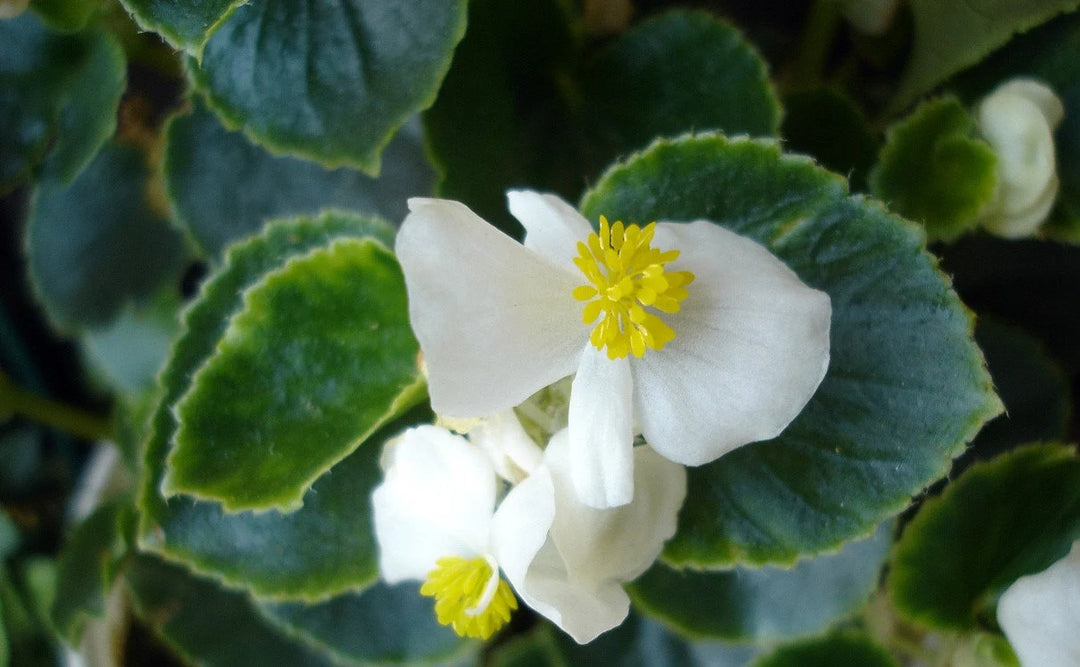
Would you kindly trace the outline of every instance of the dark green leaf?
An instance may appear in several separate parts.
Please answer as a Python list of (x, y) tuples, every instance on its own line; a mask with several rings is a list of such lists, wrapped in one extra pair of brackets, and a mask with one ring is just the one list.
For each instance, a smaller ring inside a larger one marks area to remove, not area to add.
[(198, 55), (202, 52), (202, 48), (208, 38), (232, 12), (236, 7), (245, 4), (245, 0), (120, 0), (143, 29), (157, 32), (174, 48)]
[(824, 167), (848, 177), (853, 189), (864, 190), (868, 173), (876, 158), (880, 142), (861, 109), (845, 95), (830, 88), (789, 94), (784, 99), (785, 114), (781, 131), (787, 151), (810, 154)]
[(689, 470), (688, 500), (680, 514), (678, 531), (664, 551), (671, 564), (715, 568), (736, 564), (793, 563), (798, 556), (832, 549), (868, 531), (909, 504), (911, 496), (939, 477), (986, 420), (1001, 411), (980, 352), (973, 342), (971, 319), (924, 247), (921, 231), (869, 201), (847, 195), (843, 180), (800, 158), (782, 155), (775, 143), (705, 135), (658, 142), (635, 158), (610, 170), (583, 202), (584, 215), (632, 221), (708, 219), (764, 244), (809, 285), (828, 293), (832, 300), (831, 361), (827, 376), (803, 412), (777, 439), (740, 448), (711, 464)]
[(371, 239), (341, 239), (290, 261), (245, 290), (243, 308), (232, 316), (215, 352), (191, 378), (191, 387), (172, 408), (179, 422), (161, 491), (222, 502), (225, 511), (268, 510), (296, 511), (312, 482), (361, 445), (380, 426), (401, 414), (425, 396), (425, 384), (417, 362), (419, 348), (409, 324), (404, 278), (391, 250)]
[(237, 8), (206, 43), (200, 63), (187, 59), (197, 88), (206, 94), (212, 106), (230, 125), (242, 127), (245, 133), (272, 149), (309, 157), (329, 166), (352, 165), (374, 175), (379, 172), (381, 150), (409, 117), (432, 103), (465, 26), (465, 0), (416, 0), (406, 3), (387, 3), (383, 0), (346, 0), (337, 4), (311, 0), (260, 0)]
[(32, 0), (31, 7), (47, 24), (55, 29), (67, 32), (82, 30), (94, 14), (101, 9), (104, 4), (104, 0)]
[(136, 309), (132, 307), (124, 308), (117, 318), (105, 327), (86, 330), (81, 337), (86, 359), (107, 385), (122, 393), (135, 394), (148, 391), (154, 387), (157, 373), (167, 357), (171, 342), (178, 331), (179, 296), (171, 286), (145, 307)]
[(222, 590), (212, 582), (192, 577), (181, 569), (148, 556), (137, 556), (124, 573), (130, 587), (137, 612), (188, 660), (201, 665), (229, 667), (236, 665), (287, 665), (291, 667), (326, 666), (333, 664), (326, 656), (282, 634), (258, 614), (253, 602), (244, 594)]
[(897, 663), (887, 651), (868, 637), (854, 632), (835, 634), (784, 646), (754, 663), (755, 667), (896, 667)]
[(605, 633), (586, 645), (579, 645), (567, 635), (552, 627), (549, 632), (554, 635), (558, 652), (566, 665), (595, 665), (599, 664), (622, 667), (678, 667), (697, 664), (716, 664), (720, 661), (702, 660), (695, 654), (694, 646), (646, 616), (632, 612), (619, 627)]
[(628, 588), (636, 607), (689, 637), (709, 637), (759, 643), (820, 632), (860, 607), (874, 590), (891, 541), (890, 521), (878, 529), (873, 537), (848, 543), (839, 553), (822, 555), (798, 563), (789, 570), (767, 566), (759, 569), (739, 568), (723, 571), (679, 571), (659, 563)]
[(373, 179), (347, 167), (329, 171), (310, 161), (273, 155), (248, 141), (241, 133), (226, 131), (215, 116), (197, 103), (193, 112), (173, 117), (168, 126), (165, 171), (168, 192), (178, 217), (207, 256), (218, 258), (228, 242), (258, 231), (266, 219), (288, 215), (308, 214), (332, 206), (381, 215), (390, 220), (402, 220), (407, 212), (406, 197), (431, 194), (434, 176), (423, 155), (418, 131), (407, 125), (386, 149), (381, 177)]
[(449, 628), (437, 623), (431, 598), (419, 595), (419, 585), (413, 581), (390, 587), (380, 582), (360, 593), (350, 593), (316, 604), (292, 603), (262, 605), (262, 610), (273, 623), (281, 625), (285, 631), (326, 651), (343, 661), (367, 663), (408, 663), (436, 661), (446, 661), (478, 647), (478, 643), (462, 640)]
[(988, 462), (975, 465), (945, 489), (943, 495), (927, 501), (906, 527), (891, 556), (890, 592), (897, 609), (908, 618), (926, 626), (946, 630), (969, 630), (991, 617), (997, 595), (1021, 576), (1040, 571), (1063, 557), (1080, 534), (1080, 459), (1072, 446), (1038, 445), (1011, 451)]
[(929, 239), (951, 241), (976, 226), (980, 212), (993, 198), (997, 189), (996, 156), (992, 148), (977, 136), (974, 121), (960, 102), (952, 97), (944, 97), (923, 104), (911, 115), (890, 128), (879, 162), (870, 174), (870, 191), (900, 214), (925, 225)]

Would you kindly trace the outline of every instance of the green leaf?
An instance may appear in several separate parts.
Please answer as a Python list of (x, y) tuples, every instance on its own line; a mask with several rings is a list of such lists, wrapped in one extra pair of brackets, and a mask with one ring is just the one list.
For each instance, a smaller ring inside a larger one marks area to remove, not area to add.
[(104, 6), (104, 0), (33, 0), (30, 6), (51, 28), (66, 32), (75, 32), (85, 28), (90, 19)]
[(121, 0), (121, 4), (128, 10), (142, 29), (159, 33), (170, 45), (179, 50), (183, 50), (198, 56), (208, 38), (235, 9), (241, 5), (245, 4), (246, 0)]
[(783, 156), (774, 142), (727, 138), (713, 134), (657, 142), (644, 152), (612, 168), (583, 200), (584, 215), (632, 221), (708, 219), (764, 244), (808, 284), (829, 294), (832, 302), (831, 359), (827, 375), (801, 415), (776, 439), (743, 447), (713, 463), (688, 470), (688, 499), (679, 516), (679, 530), (665, 548), (664, 558), (673, 565), (715, 568), (741, 564), (792, 563), (801, 555), (822, 552), (869, 533), (873, 527), (909, 505), (910, 497), (946, 472), (950, 462), (988, 419), (1001, 411), (980, 352), (971, 340), (972, 320), (925, 249), (920, 230), (861, 197), (848, 197), (843, 180), (796, 156)]
[(382, 175), (376, 180), (346, 167), (331, 171), (305, 160), (273, 155), (248, 141), (241, 133), (224, 130), (216, 116), (197, 103), (193, 111), (172, 117), (166, 132), (165, 175), (168, 192), (177, 216), (206, 255), (218, 259), (228, 242), (258, 231), (266, 219), (288, 215), (311, 214), (322, 208), (333, 206), (380, 215), (390, 220), (402, 220), (407, 212), (405, 202), (408, 196), (429, 195), (433, 187), (434, 175), (424, 157), (418, 132), (406, 125), (385, 150)]
[(382, 0), (346, 0), (338, 4), (311, 0), (260, 0), (237, 8), (206, 43), (200, 63), (187, 59), (196, 86), (231, 127), (243, 127), (245, 133), (272, 149), (314, 159), (328, 166), (351, 165), (374, 175), (379, 172), (381, 150), (407, 118), (430, 105), (449, 66), (453, 50), (465, 30), (465, 0), (417, 0), (389, 5)]
[(810, 154), (823, 166), (834, 172), (847, 175), (854, 190), (865, 190), (867, 175), (876, 158), (880, 142), (864, 113), (849, 97), (835, 90), (823, 88), (789, 94), (784, 99), (785, 114), (781, 131), (787, 151)]
[(820, 555), (785, 570), (769, 566), (760, 569), (740, 568), (723, 571), (679, 571), (659, 563), (627, 587), (636, 608), (655, 617), (669, 627), (689, 637), (708, 637), (759, 643), (819, 632), (862, 606), (874, 590), (891, 541), (890, 522), (880, 527), (872, 537), (848, 543), (839, 553)]
[(755, 667), (896, 667), (898, 663), (892, 657), (887, 650), (863, 634), (852, 632), (846, 632), (808, 640), (784, 646), (754, 663)]
[(112, 145), (102, 151), (68, 187), (49, 179), (41, 182), (31, 198), (27, 235), (27, 250), (30, 272), (36, 290), (54, 324), (64, 330), (110, 323), (128, 302), (146, 300), (168, 281), (177, 279), (184, 255), (181, 237), (145, 200), (146, 183), (149, 176), (142, 153), (131, 147)]
[(227, 512), (274, 509), (296, 511), (311, 483), (362, 444), (380, 426), (401, 414), (425, 396), (425, 384), (417, 362), (419, 347), (411, 332), (403, 274), (391, 251), (371, 239), (341, 239), (301, 257), (296, 257), (245, 290), (243, 308), (232, 316), (215, 353), (195, 373), (189, 390), (173, 407), (179, 422), (161, 491), (220, 501)]
[(168, 354), (171, 342), (178, 331), (179, 296), (174, 289), (167, 289), (144, 308), (125, 307), (114, 321), (105, 327), (85, 330), (81, 337), (85, 358), (92, 370), (96, 371), (108, 386), (124, 394), (135, 394), (149, 391), (155, 386), (156, 376)]
[(105, 609), (105, 597), (116, 575), (119, 562), (125, 552), (125, 544), (121, 530), (122, 513), (131, 511), (125, 501), (118, 500), (101, 506), (75, 527), (59, 556), (57, 566), (57, 594), (51, 606), (51, 617), (54, 625), (64, 640), (71, 646), (78, 646), (85, 624), (90, 617), (102, 617)]
[(1066, 555), (1073, 541), (1080, 538), (1080, 460), (1073, 446), (1036, 445), (1009, 452), (989, 462), (976, 464), (946, 488), (942, 495), (927, 501), (906, 527), (891, 556), (890, 593), (898, 611), (910, 619), (931, 628), (947, 630), (971, 630), (992, 618), (992, 609), (999, 594), (1021, 576), (1043, 570)]
[(698, 664), (716, 664), (720, 661), (702, 660), (697, 657), (692, 645), (654, 621), (643, 615), (632, 612), (625, 621), (618, 627), (601, 635), (593, 641), (585, 645), (578, 644), (564, 633), (548, 625), (550, 634), (554, 635), (558, 653), (566, 665), (618, 665), (629, 667), (636, 665), (655, 667), (676, 667)]
[(1077, 0), (911, 0), (910, 5), (914, 20), (914, 40), (910, 59), (893, 103), (894, 109), (900, 109), (963, 69), (976, 63), (995, 49), (1003, 45), (1016, 33), (1028, 30), (1052, 18), (1059, 13), (1075, 10), (1080, 4)]
[(276, 512), (225, 515), (219, 504), (198, 502), (183, 496), (165, 500), (160, 493), (166, 453), (178, 426), (171, 407), (188, 390), (191, 375), (212, 355), (227, 326), (229, 315), (241, 309), (243, 291), (289, 260), (332, 243), (335, 238), (372, 236), (388, 245), (392, 243), (392, 229), (374, 219), (329, 212), (317, 218), (278, 221), (268, 224), (263, 233), (236, 245), (227, 252), (224, 265), (204, 283), (199, 296), (184, 314), (182, 333), (161, 376), (162, 396), (152, 417), (139, 502), (142, 513), (138, 534), (139, 546), (185, 564), (198, 573), (244, 587), (263, 597), (324, 598), (347, 590), (366, 587), (377, 574), (371, 526), (370, 492), (381, 476), (376, 465), (379, 449), (374, 438), (312, 487), (303, 509), (285, 516)]
[(190, 576), (181, 569), (145, 555), (135, 557), (123, 573), (133, 595), (133, 600), (137, 613), (159, 633), (191, 663), (210, 666), (255, 665), (287, 665), (299, 667), (329, 666), (333, 664), (326, 656), (280, 633), (257, 612), (254, 604), (245, 594), (223, 590), (211, 582)]
[(340, 662), (363, 663), (391, 663), (444, 662), (478, 648), (478, 643), (463, 640), (448, 627), (437, 624), (432, 599), (419, 595), (419, 584), (412, 582), (391, 586), (379, 582), (360, 593), (348, 593), (317, 604), (291, 603), (262, 605), (261, 610), (270, 621), (282, 627), (285, 632), (328, 652)]
[(553, 634), (546, 625), (540, 625), (531, 632), (512, 636), (505, 641), (494, 646), (491, 652), (489, 660), (492, 667), (544, 667), (548, 665), (560, 664), (560, 657), (554, 642)]
[(924, 224), (929, 239), (950, 241), (977, 226), (979, 213), (993, 198), (997, 189), (996, 156), (992, 148), (977, 136), (974, 121), (960, 102), (952, 97), (944, 97), (923, 104), (911, 115), (890, 128), (878, 163), (870, 174), (870, 191), (900, 214)]
[(125, 62), (120, 48), (112, 35), (96, 31), (68, 36), (48, 29), (30, 12), (14, 19), (0, 21), (0, 147), (0, 195), (21, 182), (49, 155), (49, 173), (64, 182), (69, 181), (89, 162), (115, 129), (118, 105), (125, 85)]

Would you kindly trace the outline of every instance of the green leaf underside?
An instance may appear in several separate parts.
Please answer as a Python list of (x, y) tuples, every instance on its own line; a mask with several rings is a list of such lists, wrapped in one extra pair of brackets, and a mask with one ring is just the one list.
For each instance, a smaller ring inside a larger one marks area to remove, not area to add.
[(754, 663), (754, 667), (896, 667), (897, 663), (887, 651), (864, 634), (853, 632), (845, 632), (808, 640), (782, 647)]
[(125, 573), (137, 613), (192, 664), (220, 666), (241, 665), (287, 665), (299, 667), (328, 667), (334, 663), (326, 656), (296, 640), (286, 637), (263, 618), (257, 611), (254, 603), (244, 594), (221, 589), (212, 582), (196, 578), (177, 567), (144, 554), (132, 560)]
[(1063, 12), (1075, 10), (1080, 4), (1077, 0), (911, 0), (910, 5), (914, 20), (914, 41), (910, 59), (893, 104), (894, 108), (900, 109), (963, 69), (974, 64), (995, 49), (1003, 45), (1016, 33), (1028, 30)]
[(76, 35), (67, 35), (47, 29), (31, 12), (16, 18), (0, 21), (0, 147), (0, 193), (6, 192), (27, 177), (46, 157), (50, 157), (49, 172), (64, 181), (69, 180), (89, 162), (115, 129), (117, 109), (125, 80), (124, 57), (116, 41), (108, 33), (92, 31)]
[(1080, 534), (1080, 460), (1073, 446), (1033, 445), (1004, 454), (988, 462), (977, 464), (947, 487), (942, 495), (926, 502), (906, 528), (891, 555), (890, 593), (898, 611), (913, 621), (929, 627), (947, 630), (968, 630), (980, 627), (999, 594), (1021, 576), (1040, 571), (1063, 557)]
[(350, 593), (313, 605), (299, 603), (263, 604), (261, 610), (271, 622), (281, 627), (283, 631), (334, 655), (343, 662), (442, 662), (477, 646), (477, 642), (468, 642), (457, 636), (449, 627), (438, 624), (434, 611), (432, 598), (419, 595), (419, 582), (408, 582), (392, 586), (380, 582), (360, 593)]
[(373, 179), (347, 167), (329, 171), (310, 161), (274, 155), (247, 140), (240, 132), (228, 132), (213, 113), (197, 102), (192, 112), (172, 117), (167, 130), (167, 144), (164, 167), (168, 193), (177, 216), (203, 251), (212, 258), (218, 258), (228, 242), (258, 231), (265, 219), (311, 213), (330, 206), (376, 214), (391, 220), (402, 220), (407, 212), (406, 197), (431, 194), (434, 177), (424, 158), (418, 137), (406, 129), (398, 133), (383, 155), (384, 166), (380, 178)]
[(205, 44), (201, 61), (186, 60), (196, 86), (231, 127), (242, 127), (247, 135), (275, 150), (308, 157), (328, 166), (350, 165), (376, 175), (380, 165), (379, 153), (407, 118), (432, 103), (465, 27), (466, 0), (414, 0), (408, 3), (388, 3), (383, 0), (344, 0), (338, 4), (312, 0), (259, 0), (237, 8)]
[(146, 300), (169, 281), (177, 278), (184, 255), (182, 240), (178, 232), (148, 206), (144, 196), (148, 174), (143, 155), (131, 146), (110, 145), (103, 149), (70, 185), (64, 186), (52, 180), (41, 181), (31, 200), (26, 241), (30, 272), (36, 290), (53, 322), (64, 330), (108, 324), (118, 315), (125, 304)]
[(249, 0), (120, 0), (142, 29), (156, 32), (177, 50), (186, 51), (198, 56), (207, 39), (232, 12), (235, 8), (244, 4)]
[(890, 128), (880, 161), (870, 175), (871, 192), (901, 215), (924, 224), (930, 240), (952, 240), (976, 226), (980, 210), (993, 199), (997, 185), (996, 156), (992, 148), (976, 135), (975, 123), (962, 104), (954, 97), (945, 97), (922, 104), (912, 115)]
[(159, 493), (165, 457), (178, 425), (170, 408), (187, 390), (192, 373), (212, 354), (227, 325), (229, 315), (242, 307), (242, 291), (289, 260), (331, 243), (335, 238), (372, 236), (387, 246), (392, 245), (392, 229), (377, 220), (338, 213), (327, 213), (313, 219), (288, 220), (269, 223), (263, 233), (230, 248), (222, 268), (205, 282), (199, 297), (183, 315), (184, 332), (173, 346), (171, 358), (162, 375), (163, 396), (152, 418), (140, 498), (139, 546), (200, 572), (264, 596), (317, 598), (367, 586), (377, 573), (367, 500), (378, 477), (375, 463), (379, 448), (373, 441), (340, 464), (313, 488), (303, 509), (291, 514), (263, 513), (224, 514), (219, 504), (199, 502), (179, 495), (166, 501)]
[(131, 511), (122, 500), (102, 505), (75, 528), (61, 552), (57, 564), (57, 595), (51, 610), (52, 621), (64, 640), (73, 646), (77, 646), (88, 617), (99, 617), (104, 614), (106, 593), (115, 576), (117, 561), (123, 554), (123, 542), (120, 525), (121, 512)]
[(847, 195), (844, 181), (797, 156), (782, 156), (775, 143), (705, 135), (660, 142), (609, 171), (584, 200), (583, 213), (592, 220), (601, 214), (630, 222), (707, 219), (761, 242), (811, 286), (829, 293), (832, 301), (831, 360), (827, 375), (806, 408), (777, 439), (742, 447), (711, 464), (688, 469), (688, 502), (680, 512), (678, 532), (665, 548), (664, 559), (673, 565), (715, 568), (741, 564), (792, 563), (800, 556), (830, 550), (868, 533), (878, 524), (907, 506), (911, 496), (939, 477), (986, 420), (1001, 412), (980, 352), (971, 340), (972, 320), (927, 252), (920, 231), (872, 201)]
[(423, 379), (416, 362), (419, 348), (409, 325), (404, 279), (393, 253), (371, 239), (339, 239), (302, 257), (295, 258), (245, 291), (243, 308), (233, 316), (215, 352), (195, 373), (190, 389), (173, 407), (179, 423), (161, 489), (167, 494), (181, 493), (222, 503), (226, 511), (299, 509), (305, 492), (318, 477), (358, 447), (379, 426), (415, 404), (423, 395)]
[(714, 638), (760, 643), (817, 633), (859, 608), (874, 590), (891, 541), (890, 522), (880, 527), (871, 538), (848, 543), (839, 553), (822, 555), (800, 562), (790, 569), (767, 567), (759, 569), (740, 568), (711, 572), (675, 570), (660, 562), (627, 588), (637, 608), (686, 636), (697, 638)]
[(702, 12), (671, 11), (645, 21), (592, 53), (578, 44), (563, 5), (553, 0), (523, 4), (486, 0), (471, 3), (469, 33), (463, 41), (435, 105), (424, 116), (431, 152), (443, 171), (440, 195), (462, 201), (512, 234), (521, 230), (506, 214), (505, 190), (522, 186), (559, 193), (572, 200), (614, 157), (642, 147), (656, 135), (674, 136), (688, 131), (718, 129), (731, 133), (775, 134), (782, 112), (768, 80), (764, 62), (735, 29)]

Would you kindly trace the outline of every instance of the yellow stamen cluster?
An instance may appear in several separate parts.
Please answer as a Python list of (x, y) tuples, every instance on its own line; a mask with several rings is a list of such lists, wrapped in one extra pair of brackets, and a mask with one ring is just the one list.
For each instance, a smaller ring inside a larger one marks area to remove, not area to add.
[(688, 295), (686, 288), (694, 279), (693, 273), (686, 271), (665, 272), (665, 265), (675, 260), (680, 254), (679, 250), (661, 251), (651, 246), (656, 226), (655, 222), (643, 228), (618, 222), (610, 225), (605, 217), (601, 216), (599, 234), (592, 232), (586, 242), (578, 242), (578, 256), (573, 260), (591, 284), (578, 286), (572, 293), (575, 299), (586, 302), (583, 313), (583, 321), (588, 324), (603, 316), (591, 333), (590, 342), (599, 350), (606, 348), (608, 359), (624, 358), (631, 352), (640, 359), (647, 349), (662, 349), (666, 343), (675, 338), (675, 331), (657, 316), (644, 309), (650, 307), (668, 314), (679, 312), (680, 304)]
[(421, 594), (435, 598), (435, 612), (440, 625), (450, 625), (459, 636), (487, 640), (500, 628), (508, 622), (512, 611), (517, 609), (517, 601), (509, 585), (498, 576), (497, 570), (489, 560), (482, 557), (467, 559), (457, 556), (439, 558), (420, 590)]

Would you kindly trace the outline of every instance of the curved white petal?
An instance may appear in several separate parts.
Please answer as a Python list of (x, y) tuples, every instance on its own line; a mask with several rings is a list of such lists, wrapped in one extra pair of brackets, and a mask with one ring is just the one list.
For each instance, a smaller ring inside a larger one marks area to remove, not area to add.
[(606, 354), (589, 344), (581, 355), (581, 363), (572, 384), (569, 406), (568, 425), (573, 484), (582, 502), (596, 508), (614, 507), (628, 503), (633, 496), (633, 420), (632, 405), (633, 383), (629, 364), (626, 359), (609, 360)]
[[(543, 493), (554, 493), (554, 520), (550, 528), (550, 537), (523, 569), (519, 561), (513, 568), (504, 567), (508, 577), (527, 604), (557, 625), (580, 643), (589, 642), (601, 633), (619, 625), (628, 614), (629, 600), (621, 584), (636, 578), (654, 562), (664, 543), (675, 532), (677, 514), (687, 491), (684, 468), (664, 459), (645, 447), (635, 448), (635, 477), (638, 487), (632, 503), (618, 508), (599, 510), (581, 504), (570, 480), (571, 459), (567, 431), (554, 436), (545, 453), (545, 462), (531, 478), (545, 479), (550, 486)], [(541, 505), (541, 498), (535, 497), (521, 505)], [(518, 494), (520, 486), (510, 493)]]
[(374, 490), (372, 498), (375, 533), (380, 551), (380, 567), (384, 579), (391, 584), (406, 579), (424, 579), (434, 567), (438, 558), (454, 555), (471, 556), (484, 554), (488, 551), (490, 525), (495, 505), (497, 479), (489, 459), (483, 451), (463, 438), (435, 426), (420, 426), (407, 431), (394, 442), (384, 460), (386, 470), (383, 482)]
[(537, 444), (529, 437), (512, 409), (507, 409), (483, 420), (468, 432), (468, 439), (486, 452), (491, 460), (497, 473), (506, 480), (515, 483), (521, 481), (541, 463), (543, 452)]
[(485, 416), (520, 403), (537, 390), (574, 372), (589, 332), (582, 320), (581, 305), (571, 296), (580, 279), (513, 241), (457, 202), (431, 199), (410, 199), (410, 212), (398, 233), (395, 249), (402, 267), (409, 296), (410, 321), (424, 353), (432, 406), (436, 412), (456, 417)]
[(992, 94), (1001, 93), (1023, 97), (1037, 105), (1051, 128), (1056, 128), (1064, 118), (1065, 110), (1063, 103), (1051, 88), (1039, 80), (1029, 78), (1019, 77), (1010, 80), (997, 88)]
[[(507, 192), (509, 211), (526, 228), (525, 246), (577, 275), (581, 275), (572, 260), (577, 254), (577, 243), (584, 241), (593, 230), (586, 219), (571, 205), (554, 195), (523, 190)], [(585, 284), (583, 277), (579, 282)]]
[(1074, 667), (1080, 664), (1080, 540), (1073, 545), (1069, 555), (1042, 572), (1020, 578), (1003, 593), (998, 602), (997, 615), (999, 623), (1024, 667)]
[(710, 222), (700, 221), (686, 224), (662, 223), (657, 226), (655, 246), (665, 249), (679, 248), (681, 255), (671, 266), (673, 270), (690, 270), (696, 275), (679, 313), (663, 316), (677, 335), (663, 350), (648, 350), (642, 359), (633, 359), (635, 419), (648, 443), (662, 456), (687, 465), (703, 465), (744, 444), (774, 438), (799, 414), (823, 379), (829, 362), (830, 297), (803, 284), (792, 270), (762, 246)]

